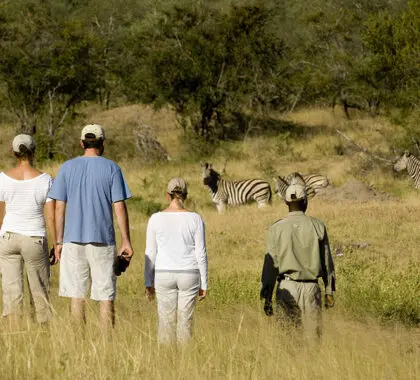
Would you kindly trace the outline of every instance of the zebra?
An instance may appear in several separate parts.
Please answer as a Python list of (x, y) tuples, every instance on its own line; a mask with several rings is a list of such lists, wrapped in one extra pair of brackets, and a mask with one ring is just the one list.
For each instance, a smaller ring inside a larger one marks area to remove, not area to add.
[(407, 169), (408, 173), (414, 181), (415, 188), (420, 189), (420, 160), (409, 152), (410, 151), (405, 151), (404, 155), (400, 157), (394, 166), (394, 171), (399, 172)]
[(277, 176), (273, 178), (275, 184), (274, 187), (274, 191), (280, 198), (284, 200), (287, 187), (293, 183), (298, 184), (305, 186), (307, 197), (309, 200), (315, 196), (315, 189), (311, 185), (307, 185), (303, 176), (299, 172), (295, 172), (289, 174), (286, 178), (280, 177), (282, 176)]
[(295, 172), (292, 173), (290, 173), (286, 178), (286, 180), (289, 184), (292, 178), (296, 176), (297, 173), (304, 180), (304, 184), (309, 187), (310, 187), (317, 193), (319, 189), (323, 189), (331, 184), (331, 181), (326, 176), (319, 174), (310, 174), (306, 175)]
[(272, 199), (272, 194), (270, 186), (267, 181), (260, 179), (250, 179), (235, 181), (226, 180), (221, 178), (220, 174), (213, 169), (211, 163), (201, 163), (203, 183), (209, 188), (213, 203), (215, 203), (218, 212), (223, 212), (227, 205), (242, 205), (253, 201), (257, 202), (259, 208), (269, 205)]

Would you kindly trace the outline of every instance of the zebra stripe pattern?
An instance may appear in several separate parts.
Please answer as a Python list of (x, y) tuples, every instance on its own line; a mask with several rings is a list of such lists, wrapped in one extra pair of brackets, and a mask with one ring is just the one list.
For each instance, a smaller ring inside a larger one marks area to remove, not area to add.
[(406, 151), (404, 155), (398, 160), (394, 166), (394, 169), (397, 173), (406, 169), (412, 178), (414, 182), (415, 188), (420, 189), (420, 160), (410, 153), (411, 152)]
[(241, 205), (249, 203), (253, 201), (257, 202), (259, 208), (271, 204), (271, 199), (272, 195), (270, 186), (267, 181), (260, 179), (250, 179), (235, 181), (231, 181), (222, 179), (219, 173), (212, 169), (212, 165), (208, 163), (202, 163), (203, 179), (204, 184), (209, 188), (212, 198), (219, 212), (223, 211), (227, 205)]
[(287, 187), (293, 182), (301, 185), (305, 187), (307, 198), (310, 199), (314, 197), (316, 193), (314, 188), (310, 185), (307, 184), (303, 176), (299, 172), (290, 173), (286, 178), (279, 176), (274, 177), (275, 186), (274, 189), (275, 193), (282, 199), (284, 200)]
[[(310, 187), (316, 192), (320, 189), (324, 188), (331, 184), (331, 183), (327, 177), (323, 175), (319, 174), (313, 174), (305, 175), (298, 173), (300, 177), (302, 177), (306, 186)], [(286, 182), (287, 180), (290, 184), (290, 179), (292, 179), (288, 177), (292, 177), (296, 175), (296, 173), (290, 173), (286, 178)]]

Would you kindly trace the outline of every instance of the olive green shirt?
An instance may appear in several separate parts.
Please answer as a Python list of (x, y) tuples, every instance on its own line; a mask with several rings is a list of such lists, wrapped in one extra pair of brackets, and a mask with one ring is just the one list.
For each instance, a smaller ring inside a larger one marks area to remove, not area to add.
[(326, 228), (323, 222), (318, 219), (306, 215), (301, 211), (295, 212), (289, 212), (286, 218), (278, 221), (271, 226), (268, 233), (267, 252), (273, 257), (274, 267), (278, 268), (280, 275), (284, 275), (296, 281), (312, 280), (316, 280), (320, 277), (324, 280), (326, 294), (331, 294), (335, 289), (335, 280), (334, 267), (327, 234)]

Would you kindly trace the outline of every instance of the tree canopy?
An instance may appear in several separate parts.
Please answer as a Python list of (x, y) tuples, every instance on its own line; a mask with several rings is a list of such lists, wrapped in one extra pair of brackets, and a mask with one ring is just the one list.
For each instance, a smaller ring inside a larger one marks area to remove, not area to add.
[(375, 114), (397, 109), (407, 114), (418, 107), (420, 69), (420, 5), (418, 1), (396, 0), (359, 0), (315, 0), (309, 3), (299, 0), (277, 2), (272, 0), (191, 1), (91, 0), (16, 0), (0, 4), (0, 106), (9, 110), (16, 118), (19, 130), (30, 132), (45, 141), (46, 157), (53, 157), (61, 133), (80, 103), (86, 101), (97, 101), (106, 106), (113, 102), (142, 102), (159, 107), (170, 104), (178, 113), (181, 126), (186, 130), (207, 140), (236, 138), (246, 133), (245, 114), (263, 115), (269, 109), (285, 111), (301, 105), (342, 103), (346, 111), (353, 106)]

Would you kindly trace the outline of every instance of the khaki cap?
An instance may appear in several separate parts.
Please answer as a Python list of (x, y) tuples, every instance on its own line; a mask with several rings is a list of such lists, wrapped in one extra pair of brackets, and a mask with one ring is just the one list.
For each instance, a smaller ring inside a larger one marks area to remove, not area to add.
[(29, 150), (33, 152), (35, 148), (35, 144), (34, 140), (32, 136), (27, 134), (19, 134), (13, 139), (12, 146), (14, 152), (19, 153), (20, 153), (20, 146), (23, 145)]
[(170, 194), (172, 194), (176, 192), (179, 192), (183, 194), (187, 194), (187, 185), (184, 179), (182, 178), (172, 178), (169, 182), (168, 184), (167, 191)]
[(302, 200), (307, 198), (305, 187), (299, 184), (291, 184), (286, 190), (285, 198), (286, 202), (294, 202)]
[(104, 140), (105, 138), (105, 133), (103, 127), (97, 124), (88, 124), (82, 129), (81, 136), (81, 140), (85, 140), (87, 134), (91, 134), (95, 136), (94, 138), (98, 140), (100, 139)]

